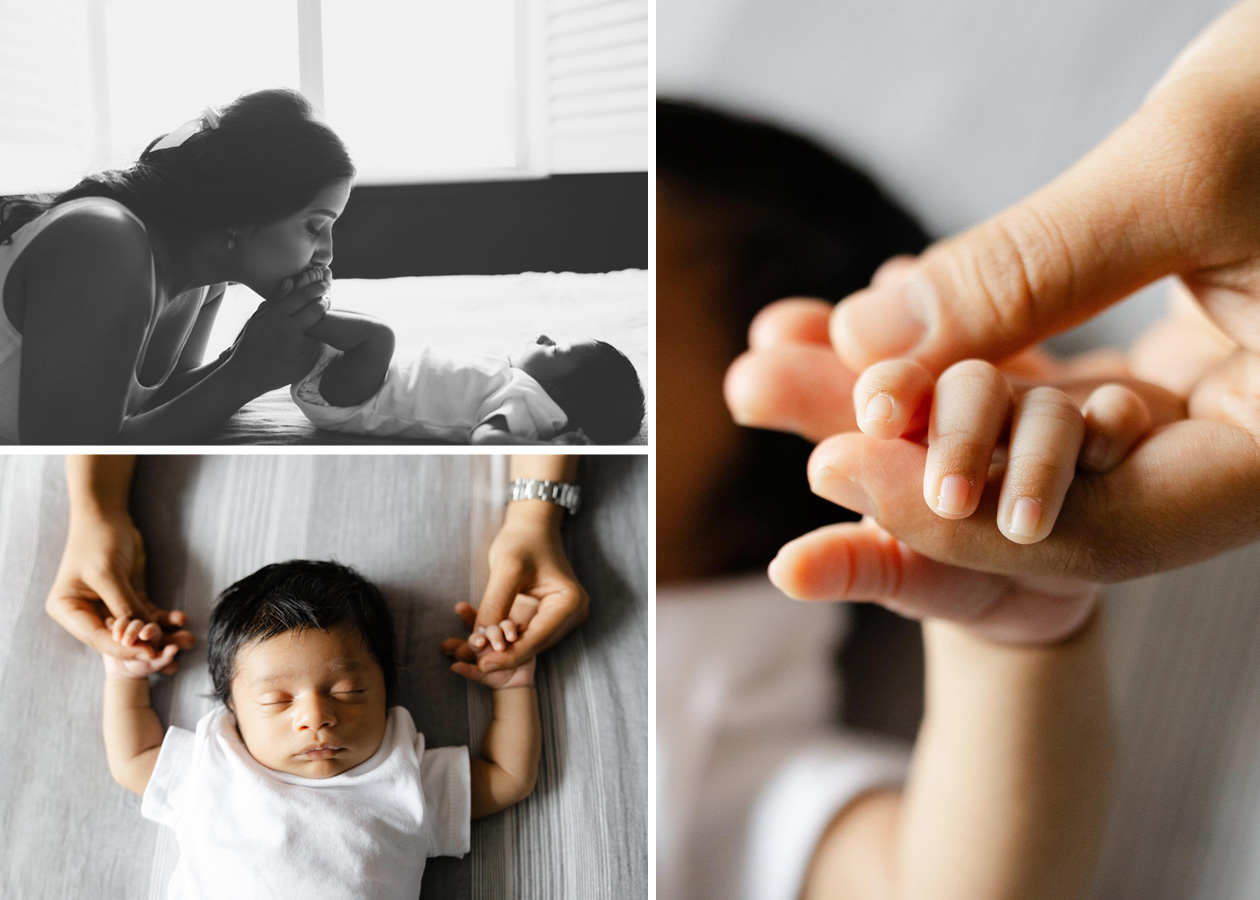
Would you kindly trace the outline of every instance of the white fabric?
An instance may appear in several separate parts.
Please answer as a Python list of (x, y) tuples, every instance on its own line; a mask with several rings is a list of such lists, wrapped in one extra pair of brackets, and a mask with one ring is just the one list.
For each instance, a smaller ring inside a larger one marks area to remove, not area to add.
[(777, 591), (762, 574), (742, 578), (658, 589), (657, 611), (657, 864), (659, 900), (796, 900), (812, 848), (831, 818), (864, 790), (901, 781), (908, 762), (902, 747), (840, 735), (836, 723), (840, 704), (840, 676), (834, 660), (847, 626), (847, 611), (838, 604), (796, 604)]
[[(0, 303), (0, 444), (18, 444), (21, 354), (21, 336)], [(96, 206), (120, 210), (144, 228), (144, 223), (124, 205), (110, 198), (88, 197), (62, 203), (19, 228), (8, 243), (0, 244), (0, 298), (3, 297), (8, 274), (25, 248), (49, 225), (72, 212)], [(142, 409), (152, 394), (159, 390), (174, 369), (174, 363), (154, 385), (142, 385), (134, 372), (129, 386), (124, 413), (131, 416)], [(137, 360), (137, 370), (147, 350), (152, 328), (151, 321)], [(151, 258), (150, 276), (152, 288), (157, 283)], [(195, 288), (202, 293), (202, 302), (206, 299), (208, 288)]]
[(362, 898), (366, 900), (416, 900), (427, 856), (462, 856), (469, 850), (471, 799), (469, 757), (466, 747), (427, 749), (405, 708), (392, 707), (381, 747), (370, 758), (347, 772), (325, 779), (310, 779), (266, 769), (248, 753), (229, 711), (221, 707), (200, 719), (195, 733), (172, 726), (166, 735), (140, 809), (145, 817), (174, 829), (181, 855), (170, 884), (171, 899), (242, 897)]
[(395, 353), (382, 386), (369, 400), (352, 407), (333, 407), (319, 393), (319, 384), (328, 365), (342, 354), (329, 346), (308, 375), (291, 387), (291, 396), (298, 407), (319, 428), (357, 434), (468, 442), (474, 429), (495, 416), (504, 416), (509, 432), (519, 437), (546, 441), (563, 431), (568, 416), (534, 378), (510, 365), (505, 357), (485, 355), (457, 355), (427, 346)]

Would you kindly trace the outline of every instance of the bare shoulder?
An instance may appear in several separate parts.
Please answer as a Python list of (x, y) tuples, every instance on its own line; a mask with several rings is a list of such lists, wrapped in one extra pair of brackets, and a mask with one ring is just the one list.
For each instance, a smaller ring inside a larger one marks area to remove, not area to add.
[(107, 202), (82, 206), (61, 215), (34, 238), (24, 253), (24, 276), (28, 297), (28, 309), (54, 307), (62, 309), (89, 306), (100, 309), (103, 304), (92, 302), (107, 297), (114, 312), (127, 311), (149, 317), (152, 301), (152, 258), (149, 238), (143, 227), (116, 203)]
[(99, 276), (111, 273), (118, 275), (142, 275), (146, 281), (150, 278), (151, 246), (146, 230), (116, 202), (107, 201), (83, 206), (63, 213), (34, 238), (24, 254), (28, 259), (28, 271), (49, 271), (70, 269)]

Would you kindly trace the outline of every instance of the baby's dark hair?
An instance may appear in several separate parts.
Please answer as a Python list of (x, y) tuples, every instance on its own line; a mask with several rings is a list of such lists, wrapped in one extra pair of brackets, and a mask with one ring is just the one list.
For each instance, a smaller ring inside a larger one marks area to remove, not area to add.
[(266, 566), (228, 587), (220, 596), (210, 619), (208, 661), (215, 695), (228, 706), (238, 653), (244, 646), (291, 631), (315, 628), (325, 632), (345, 623), (355, 628), (384, 674), (387, 703), (391, 701), (397, 683), (392, 616), (380, 590), (349, 567), (327, 561), (295, 560)]
[(618, 349), (603, 341), (595, 341), (592, 348), (583, 350), (577, 366), (567, 377), (548, 387), (548, 392), (566, 413), (570, 425), (581, 428), (585, 435), (595, 444), (618, 444), (627, 442), (639, 432), (645, 415), (645, 396), (635, 368), (629, 359)]
[[(727, 288), (719, 306), (731, 348), (746, 346), (749, 325), (758, 311), (778, 298), (809, 295), (836, 301), (866, 285), (879, 265), (893, 255), (920, 253), (929, 238), (911, 214), (869, 176), (831, 148), (775, 124), (690, 101), (659, 99), (656, 106), (656, 150), (658, 194), (665, 203), (682, 196), (707, 216), (710, 247), (721, 252)], [(729, 483), (715, 494), (709, 518), (721, 529), (723, 551), (720, 572), (763, 569), (782, 544), (808, 530), (837, 521), (845, 512), (809, 492), (804, 473), (812, 445), (794, 435), (748, 429), (743, 436), (740, 464), (733, 466)]]

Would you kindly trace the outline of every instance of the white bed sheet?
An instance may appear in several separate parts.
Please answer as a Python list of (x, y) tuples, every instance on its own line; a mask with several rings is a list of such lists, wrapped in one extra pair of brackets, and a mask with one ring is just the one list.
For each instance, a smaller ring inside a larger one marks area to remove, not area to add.
[[(546, 333), (554, 338), (591, 337), (604, 340), (620, 349), (634, 364), (647, 392), (651, 386), (649, 310), (652, 295), (649, 273), (641, 269), (606, 273), (530, 273), (490, 276), (439, 276), (336, 280), (332, 290), (333, 306), (378, 317), (394, 328), (398, 347), (432, 343), (455, 352), (505, 353)], [(319, 431), (293, 406), (286, 389), (267, 394), (248, 405), (230, 421), (218, 441), (230, 443), (379, 443), (379, 439), (359, 438)], [(257, 295), (240, 285), (230, 287), (209, 341), (207, 359), (212, 359), (229, 346), (259, 302)], [(632, 444), (647, 444), (646, 425)]]

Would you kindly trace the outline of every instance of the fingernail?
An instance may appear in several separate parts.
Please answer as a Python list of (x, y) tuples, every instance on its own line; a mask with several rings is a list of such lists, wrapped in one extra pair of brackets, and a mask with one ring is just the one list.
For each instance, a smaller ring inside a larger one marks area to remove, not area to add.
[(865, 364), (904, 354), (914, 348), (926, 334), (926, 305), (924, 293), (930, 288), (920, 278), (911, 277), (893, 285), (870, 290), (842, 303), (837, 314), (834, 338), (854, 361), (859, 360)]
[(1020, 498), (1015, 503), (1012, 509), (1009, 530), (1012, 534), (1028, 537), (1035, 537), (1040, 522), (1042, 511), (1041, 505), (1038, 501), (1028, 498)]
[(863, 422), (871, 422), (886, 423), (891, 422), (894, 414), (894, 403), (890, 395), (882, 392), (868, 399), (863, 416)]
[(839, 474), (823, 466), (811, 479), (811, 488), (813, 492), (837, 504), (864, 515), (875, 515), (875, 505), (862, 486), (855, 478)]
[(937, 501), (937, 510), (946, 515), (960, 515), (965, 512), (968, 504), (971, 487), (970, 482), (960, 475), (952, 474), (944, 477), (941, 481)]

